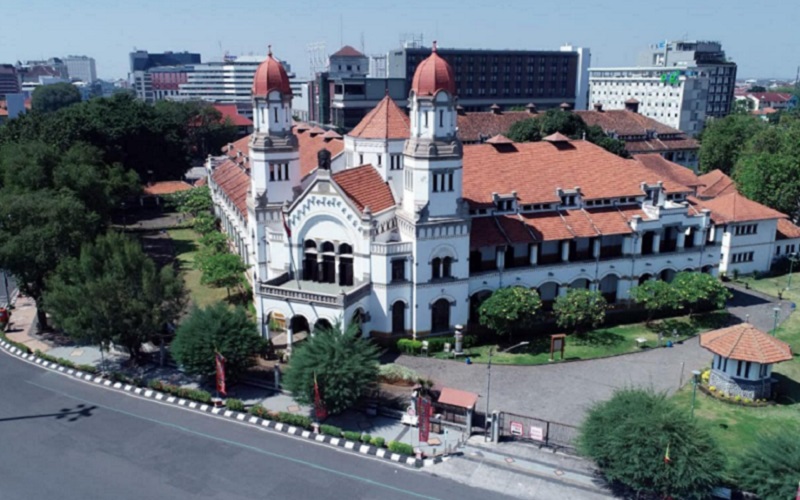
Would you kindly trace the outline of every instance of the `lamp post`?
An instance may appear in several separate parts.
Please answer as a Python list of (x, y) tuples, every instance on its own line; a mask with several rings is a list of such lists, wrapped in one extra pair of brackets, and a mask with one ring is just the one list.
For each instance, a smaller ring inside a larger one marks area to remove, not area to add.
[(791, 286), (793, 268), (793, 264), (798, 254), (794, 253), (790, 253), (788, 256), (790, 263), (790, 268), (788, 281), (786, 289), (787, 291), (790, 290)]
[(776, 306), (773, 308), (774, 314), (774, 324), (772, 332), (772, 336), (776, 336), (776, 330), (777, 332), (779, 314), (781, 310), (780, 306)]
[(694, 416), (695, 402), (696, 398), (697, 386), (699, 382), (699, 378), (701, 373), (699, 370), (692, 370), (693, 378), (692, 380), (693, 388), (691, 407), (691, 417), (693, 420)]
[[(486, 399), (485, 422), (485, 441), (488, 441), (490, 436), (489, 429), (490, 401), (491, 379), (491, 364), (493, 352), (493, 347), (490, 347), (488, 355), (487, 372), (487, 392)], [(524, 346), (529, 344), (528, 340), (519, 343), (498, 352), (507, 352), (518, 347)]]

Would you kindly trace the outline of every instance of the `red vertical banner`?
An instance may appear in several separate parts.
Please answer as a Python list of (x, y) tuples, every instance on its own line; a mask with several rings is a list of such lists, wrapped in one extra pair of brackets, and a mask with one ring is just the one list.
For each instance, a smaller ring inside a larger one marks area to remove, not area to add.
[(218, 392), (223, 395), (227, 395), (226, 387), (225, 372), (225, 358), (217, 351), (215, 355), (216, 379), (216, 387)]
[(419, 434), (419, 439), (420, 443), (425, 443), (429, 440), (430, 426), (430, 421), (432, 414), (431, 400), (426, 397), (420, 397), (417, 402), (418, 412)]
[(320, 389), (318, 384), (316, 374), (314, 374), (314, 399), (315, 415), (318, 421), (321, 421), (327, 418), (328, 414), (321, 397)]

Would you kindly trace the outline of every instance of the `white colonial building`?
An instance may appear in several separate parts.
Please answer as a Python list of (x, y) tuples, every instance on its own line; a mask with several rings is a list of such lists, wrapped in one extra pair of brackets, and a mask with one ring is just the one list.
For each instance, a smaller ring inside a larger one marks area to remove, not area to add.
[[(270, 54), (260, 66), (253, 82), (254, 134), (224, 148), (224, 155), (208, 159), (209, 180), (216, 211), (233, 247), (249, 265), (258, 318), (264, 335), (281, 335), (290, 348), (294, 335), (321, 323), (358, 322), (366, 336), (421, 335), (451, 332), (455, 325), (474, 322), (477, 306), (495, 289), (509, 285), (537, 289), (547, 306), (572, 287), (600, 290), (611, 303), (627, 301), (630, 288), (648, 279), (669, 279), (684, 269), (717, 274), (727, 232), (734, 224), (730, 217), (715, 219), (713, 199), (699, 197), (703, 183), (689, 170), (666, 160), (654, 162), (620, 158), (590, 143), (555, 134), (537, 143), (513, 143), (500, 135), (482, 144), (463, 146), (456, 134), (457, 113), (453, 70), (434, 48), (432, 55), (418, 65), (409, 96), (409, 117), (388, 96), (347, 136), (292, 122), (291, 89), (284, 67)], [(765, 224), (762, 233), (774, 254), (775, 233)], [(785, 219), (775, 211), (770, 221)]]

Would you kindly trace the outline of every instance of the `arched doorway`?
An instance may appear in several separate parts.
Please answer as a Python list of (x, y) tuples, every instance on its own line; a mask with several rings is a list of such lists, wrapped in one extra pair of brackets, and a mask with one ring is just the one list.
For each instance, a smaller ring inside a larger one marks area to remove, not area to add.
[(558, 284), (555, 282), (546, 282), (538, 287), (537, 291), (542, 301), (542, 308), (545, 310), (551, 310), (554, 302), (558, 294)]
[(479, 324), (480, 315), (479, 314), (479, 310), (482, 303), (491, 296), (492, 291), (484, 290), (474, 293), (470, 298), (469, 323), (475, 325)]
[(351, 319), (351, 324), (354, 325), (357, 330), (357, 334), (360, 338), (364, 334), (363, 329), (363, 325), (366, 320), (366, 315), (362, 308), (358, 308), (354, 313)]
[(673, 281), (676, 274), (675, 270), (671, 269), (663, 269), (659, 275), (659, 279), (668, 283), (670, 283)]
[(613, 274), (609, 274), (602, 279), (599, 284), (599, 289), (601, 293), (605, 299), (608, 303), (615, 303), (617, 300), (617, 295), (618, 285), (619, 279), (617, 275)]
[(712, 274), (713, 266), (709, 265), (707, 265), (702, 267), (702, 273), (707, 274)]
[(321, 330), (328, 330), (332, 328), (331, 322), (324, 318), (320, 318), (315, 322), (314, 326), (313, 333), (317, 333)]
[(309, 324), (307, 320), (304, 316), (300, 315), (296, 315), (291, 318), (290, 323), (290, 327), (293, 333), (293, 334), (302, 333), (307, 333), (310, 331)]
[(392, 306), (392, 334), (404, 334), (406, 330), (406, 322), (405, 318), (406, 304), (401, 300), (397, 300)]
[(339, 286), (352, 286), (354, 282), (354, 270), (353, 251), (352, 246), (346, 243), (342, 243), (339, 247)]
[(589, 287), (589, 280), (585, 278), (579, 278), (570, 283), (569, 288), (572, 289), (588, 289)]
[(642, 285), (643, 284), (647, 281), (651, 280), (653, 278), (651, 274), (646, 273), (639, 276), (638, 285)]
[(315, 240), (306, 240), (304, 243), (304, 247), (303, 268), (302, 279), (308, 281), (317, 281), (318, 274), (317, 251), (317, 246)]
[(431, 329), (432, 333), (440, 333), (449, 331), (450, 327), (450, 302), (446, 298), (442, 298), (433, 303), (432, 310), (432, 325)]

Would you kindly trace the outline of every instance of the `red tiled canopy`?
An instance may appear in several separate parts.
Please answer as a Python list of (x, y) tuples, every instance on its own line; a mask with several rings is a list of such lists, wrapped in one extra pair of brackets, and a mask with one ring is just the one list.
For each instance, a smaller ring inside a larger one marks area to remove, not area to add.
[(754, 362), (762, 364), (772, 364), (793, 359), (790, 345), (759, 330), (749, 323), (743, 323), (729, 327), (708, 332), (700, 336), (700, 345), (713, 353), (729, 359)]
[(438, 402), (442, 404), (469, 409), (473, 408), (477, 402), (478, 396), (477, 394), (465, 391), (444, 387), (441, 391)]

